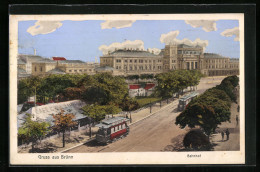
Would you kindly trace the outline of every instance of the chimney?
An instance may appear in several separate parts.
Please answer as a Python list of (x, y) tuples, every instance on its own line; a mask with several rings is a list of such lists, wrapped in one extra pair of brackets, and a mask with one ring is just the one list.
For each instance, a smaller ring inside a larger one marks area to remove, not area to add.
[(34, 55), (36, 55), (36, 49), (34, 49)]

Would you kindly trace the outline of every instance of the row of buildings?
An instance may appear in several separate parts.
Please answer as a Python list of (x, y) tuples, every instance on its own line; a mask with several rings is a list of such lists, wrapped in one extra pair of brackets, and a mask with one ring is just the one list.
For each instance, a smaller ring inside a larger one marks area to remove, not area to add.
[(100, 57), (100, 63), (88, 63), (78, 60), (67, 60), (62, 57), (44, 58), (36, 55), (18, 55), (18, 79), (34, 75), (63, 74), (90, 74), (90, 75), (101, 72), (109, 72), (115, 75), (125, 75), (123, 76), (131, 75), (152, 74), (156, 74), (173, 70), (181, 69), (192, 70), (199, 70), (204, 74), (208, 76), (229, 75), (239, 75), (239, 59), (225, 57), (218, 54), (210, 53), (204, 53), (202, 46), (190, 46), (183, 44), (177, 45), (166, 45), (158, 55), (152, 52), (136, 49), (117, 49), (114, 51)]
[(183, 44), (178, 45), (166, 45), (165, 48), (161, 50), (160, 54), (157, 55), (148, 51), (140, 50), (124, 49), (116, 50), (100, 57), (100, 66), (102, 67), (109, 66), (116, 70), (119, 72), (124, 75), (156, 74), (173, 70), (179, 69), (194, 70), (194, 69), (199, 70), (204, 74), (208, 76), (229, 75), (239, 75), (239, 58), (231, 58), (222, 56), (218, 54), (210, 53), (204, 53), (202, 46), (190, 46)]
[(88, 62), (88, 63), (78, 60), (67, 60), (66, 58), (62, 57), (43, 58), (43, 57), (35, 55), (18, 55), (18, 79), (25, 78), (32, 75), (35, 76), (39, 76), (39, 75), (43, 76), (51, 74), (88, 74), (90, 75), (95, 74), (95, 69), (99, 67), (99, 63)]

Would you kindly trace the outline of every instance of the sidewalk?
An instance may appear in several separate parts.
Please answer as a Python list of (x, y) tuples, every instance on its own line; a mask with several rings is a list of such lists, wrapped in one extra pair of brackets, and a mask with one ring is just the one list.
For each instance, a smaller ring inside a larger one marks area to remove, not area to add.
[[(214, 151), (239, 151), (240, 149), (240, 123), (236, 124), (236, 115), (238, 115), (240, 122), (240, 114), (241, 113), (237, 112), (237, 107), (239, 103), (239, 97), (238, 100), (238, 104), (234, 103), (231, 104), (231, 123), (227, 122), (222, 123), (216, 131), (218, 132), (217, 134), (213, 134), (211, 138), (211, 142), (213, 143), (214, 147)], [(225, 132), (228, 127), (230, 133), (229, 138), (229, 140), (226, 140), (226, 133), (224, 136), (224, 141), (222, 141), (221, 131), (223, 131)]]
[[(56, 138), (51, 138), (47, 140), (42, 141), (42, 142), (35, 146), (35, 151), (36, 149), (38, 153), (48, 153), (61, 152), (63, 151), (71, 148), (78, 145), (83, 144), (89, 140), (90, 139), (89, 134), (89, 130), (88, 128), (77, 131), (73, 131), (70, 135), (66, 133), (66, 143), (64, 149), (62, 146), (62, 135)], [(167, 104), (166, 100), (162, 101), (161, 108), (160, 107), (160, 103), (156, 103), (156, 104), (152, 106), (151, 114), (150, 111), (150, 107), (145, 108), (141, 110), (136, 113), (132, 113), (131, 115), (132, 119), (132, 123), (136, 122), (156, 112), (167, 105), (168, 105), (173, 102), (173, 101), (169, 99), (168, 104)], [(29, 153), (31, 146), (27, 146), (22, 148), (17, 149), (19, 153)], [(92, 127), (92, 138), (95, 138), (95, 133), (97, 132), (98, 128), (96, 127)], [(116, 116), (121, 116), (125, 117), (125, 115), (113, 115)], [(128, 113), (128, 117), (130, 118), (130, 116)], [(177, 99), (173, 100), (176, 101)]]

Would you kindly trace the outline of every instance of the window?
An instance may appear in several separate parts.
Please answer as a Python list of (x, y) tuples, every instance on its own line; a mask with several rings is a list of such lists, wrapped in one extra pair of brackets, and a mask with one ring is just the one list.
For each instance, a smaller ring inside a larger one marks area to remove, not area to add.
[(130, 63), (132, 63), (132, 60), (130, 60)]
[(137, 63), (137, 60), (134, 60), (135, 63)]
[(197, 69), (197, 62), (195, 62), (195, 69)]
[(78, 70), (81, 72), (82, 72), (82, 70)]
[(69, 70), (69, 72), (72, 72), (72, 70)]
[(40, 69), (41, 73), (42, 71), (42, 66)]
[(125, 64), (126, 63), (129, 61), (125, 60)]
[(92, 69), (89, 69), (89, 71), (92, 71)]
[(186, 67), (188, 71), (190, 68), (190, 63), (188, 62), (186, 63), (187, 67)]
[(116, 69), (118, 69), (118, 66), (116, 66)]
[(191, 69), (194, 69), (194, 62), (191, 62)]
[(77, 72), (77, 70), (74, 70), (74, 72)]
[(147, 60), (145, 60), (145, 63), (147, 63)]
[(35, 67), (35, 73), (37, 70), (36, 65)]

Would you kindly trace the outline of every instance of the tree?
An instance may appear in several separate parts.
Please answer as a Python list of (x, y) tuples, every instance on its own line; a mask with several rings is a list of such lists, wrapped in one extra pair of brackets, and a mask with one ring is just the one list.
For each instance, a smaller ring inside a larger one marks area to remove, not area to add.
[(34, 146), (37, 142), (37, 141), (43, 137), (49, 132), (49, 128), (50, 124), (45, 122), (41, 122), (33, 121), (31, 119), (31, 114), (25, 114), (28, 116), (25, 118), (25, 122), (21, 125), (23, 126), (18, 129), (18, 138), (20, 138), (26, 141), (27, 143), (32, 142), (32, 152), (34, 152)]
[(94, 77), (89, 79), (91, 80), (95, 80), (86, 88), (86, 90), (83, 95), (83, 99), (88, 102), (91, 103), (96, 103), (102, 105), (106, 105), (112, 103), (116, 105), (118, 105), (128, 93), (128, 87), (123, 77), (113, 76), (111, 74), (105, 73), (101, 73), (93, 76)]
[(75, 86), (76, 81), (73, 80), (73, 76), (67, 74), (65, 75), (49, 75), (43, 78), (43, 80), (37, 93), (41, 96), (44, 97), (48, 97), (52, 99), (55, 99), (56, 96), (60, 94), (64, 93), (65, 89), (69, 87), (75, 87), (76, 85)]
[(203, 104), (199, 103), (195, 103), (195, 104), (188, 106), (176, 119), (175, 125), (180, 125), (181, 128), (185, 128), (187, 126), (191, 128), (193, 128), (196, 126), (201, 126), (201, 127), (205, 132), (208, 136), (212, 133), (214, 132), (217, 127), (217, 125), (221, 123), (223, 121), (221, 117), (221, 116), (216, 114), (213, 107)]
[(128, 97), (129, 96), (126, 96), (123, 101), (119, 104), (119, 107), (124, 111), (132, 111), (137, 109), (141, 107), (140, 106), (137, 101), (133, 99)]
[(74, 114), (64, 114), (64, 110), (61, 110), (61, 112), (55, 115), (53, 115), (54, 121), (54, 126), (53, 128), (59, 132), (62, 132), (63, 136), (63, 147), (65, 147), (65, 134), (66, 130), (68, 130), (72, 127), (78, 124), (76, 123), (78, 122), (76, 122), (72, 120), (76, 117), (75, 116)]
[(104, 119), (107, 113), (108, 114), (114, 114), (118, 113), (123, 110), (112, 104), (108, 105), (104, 105), (92, 104), (90, 105), (88, 104), (83, 107), (82, 106), (83, 114), (91, 118), (96, 122), (98, 122)]
[(81, 99), (81, 96), (84, 91), (83, 88), (71, 87), (69, 87), (65, 89), (63, 94), (65, 98), (66, 96), (67, 100), (70, 100)]
[(179, 88), (180, 81), (175, 77), (174, 73), (170, 73), (171, 72), (167, 73), (157, 74), (156, 79), (158, 84), (155, 90), (155, 92), (154, 94), (159, 97), (167, 98), (172, 96), (174, 93), (178, 92)]

